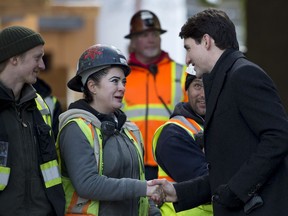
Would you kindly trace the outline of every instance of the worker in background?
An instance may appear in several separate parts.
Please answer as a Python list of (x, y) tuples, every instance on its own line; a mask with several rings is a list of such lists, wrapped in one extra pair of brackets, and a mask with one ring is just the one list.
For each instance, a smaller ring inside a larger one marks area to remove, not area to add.
[(48, 83), (38, 77), (37, 80), (37, 81), (33, 86), (36, 90), (41, 96), (45, 101), (49, 108), (51, 113), (52, 123), (52, 127), (54, 134), (55, 140), (56, 138), (58, 133), (59, 121), (58, 117), (62, 112), (63, 111), (60, 103), (56, 96), (52, 95), (52, 90)]
[(141, 10), (134, 14), (130, 22), (130, 33), (124, 37), (130, 40), (130, 54), (128, 63), (131, 68), (131, 74), (127, 79), (126, 90), (123, 109), (130, 120), (136, 123), (140, 130), (143, 136), (145, 148), (145, 153), (144, 158), (146, 179), (148, 180), (157, 178), (157, 164), (153, 158), (152, 147), (152, 138), (156, 129), (167, 121), (172, 113), (174, 108), (177, 103), (184, 100), (185, 91), (184, 88), (186, 67), (177, 63), (170, 58), (169, 54), (161, 49), (161, 39), (160, 35), (166, 32), (161, 27), (158, 17), (152, 12), (148, 10)]
[[(178, 102), (170, 119), (156, 130), (153, 140), (153, 152), (159, 168), (158, 174), (158, 178), (165, 178), (171, 182), (181, 182), (201, 176), (208, 173), (207, 163), (204, 152), (203, 133), (204, 118), (206, 111), (206, 107), (203, 83), (202, 79), (196, 78), (196, 75), (187, 74), (185, 85), (185, 89), (188, 95), (188, 102)], [(165, 202), (161, 207), (162, 216), (212, 216), (213, 213), (211, 204), (203, 205), (198, 206), (198, 207), (176, 213), (172, 203)]]

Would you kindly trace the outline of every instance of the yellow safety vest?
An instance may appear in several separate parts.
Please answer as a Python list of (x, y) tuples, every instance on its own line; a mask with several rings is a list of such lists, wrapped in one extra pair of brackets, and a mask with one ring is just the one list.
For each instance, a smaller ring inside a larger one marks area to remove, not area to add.
[[(195, 137), (194, 135), (200, 132), (203, 132), (203, 128), (193, 120), (182, 116), (174, 116), (174, 117), (170, 119), (164, 124), (157, 129), (154, 135), (153, 140), (153, 153), (155, 161), (157, 161), (155, 152), (158, 140), (162, 131), (164, 127), (165, 126), (169, 124), (175, 124), (187, 131), (187, 133), (191, 135), (191, 136), (195, 141)], [(176, 213), (172, 203), (170, 202), (165, 202), (160, 208), (162, 215), (163, 216), (212, 216), (213, 214), (212, 204), (205, 205), (201, 205), (195, 208), (183, 211)], [(175, 182), (158, 164), (158, 177), (159, 179), (164, 178), (171, 182)]]
[[(75, 190), (70, 179), (67, 177), (62, 176), (63, 185), (66, 199), (66, 206), (65, 208), (66, 216), (70, 215), (74, 215), (97, 216), (99, 213), (99, 200), (90, 200), (79, 197)], [(73, 121), (77, 123), (81, 130), (85, 135), (94, 151), (95, 156), (98, 166), (98, 171), (99, 175), (102, 175), (103, 169), (103, 160), (102, 137), (101, 130), (98, 128), (93, 126), (92, 123), (83, 118), (79, 118), (72, 119), (67, 121), (60, 131), (69, 123)], [(131, 123), (126, 122), (124, 129), (125, 133), (134, 144), (137, 150), (140, 170), (140, 180), (145, 180), (144, 168), (143, 161), (143, 154), (142, 141), (141, 143), (142, 138), (138, 128)], [(139, 216), (147, 216), (149, 207), (148, 200), (146, 197), (141, 197), (139, 205)], [(60, 156), (59, 147), (59, 135), (57, 139), (57, 144), (58, 156)], [(60, 163), (61, 165), (61, 158)]]

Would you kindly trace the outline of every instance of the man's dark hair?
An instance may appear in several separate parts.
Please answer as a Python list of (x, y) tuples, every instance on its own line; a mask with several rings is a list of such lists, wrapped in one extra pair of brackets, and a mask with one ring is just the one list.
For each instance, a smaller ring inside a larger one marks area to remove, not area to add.
[(200, 43), (202, 38), (204, 34), (207, 34), (214, 39), (215, 43), (218, 48), (222, 50), (231, 48), (232, 49), (239, 50), (239, 45), (237, 39), (236, 33), (235, 26), (224, 11), (213, 9), (207, 9), (189, 18), (186, 23), (182, 27), (179, 36), (183, 39), (192, 38), (198, 43)]

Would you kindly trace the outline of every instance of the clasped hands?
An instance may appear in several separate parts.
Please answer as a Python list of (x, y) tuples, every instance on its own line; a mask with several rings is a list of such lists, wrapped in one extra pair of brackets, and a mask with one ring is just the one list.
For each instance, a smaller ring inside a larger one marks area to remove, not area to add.
[(173, 184), (165, 179), (155, 179), (153, 180), (147, 181), (147, 191), (146, 193), (147, 197), (148, 197), (154, 201), (154, 203), (160, 206), (165, 202), (175, 202), (179, 199), (177, 199), (177, 195), (174, 187)]

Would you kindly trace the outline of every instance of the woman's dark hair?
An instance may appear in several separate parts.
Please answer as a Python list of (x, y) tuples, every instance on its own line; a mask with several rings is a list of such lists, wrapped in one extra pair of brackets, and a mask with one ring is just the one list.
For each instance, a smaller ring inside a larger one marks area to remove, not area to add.
[(87, 86), (87, 82), (90, 80), (93, 80), (94, 81), (96, 85), (100, 85), (99, 84), (102, 78), (103, 77), (107, 75), (108, 71), (109, 68), (105, 68), (105, 69), (100, 70), (89, 76), (84, 86), (83, 95), (84, 95), (84, 99), (89, 103), (93, 101), (93, 97), (91, 92), (89, 90)]
[(224, 11), (213, 9), (207, 9), (189, 18), (184, 25), (183, 25), (179, 34), (179, 37), (183, 39), (191, 38), (195, 40), (197, 43), (201, 43), (202, 38), (204, 34), (207, 34), (214, 39), (215, 43), (218, 48), (222, 50), (230, 48), (232, 49), (239, 50), (239, 45), (237, 39), (236, 33), (235, 26)]

